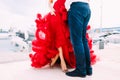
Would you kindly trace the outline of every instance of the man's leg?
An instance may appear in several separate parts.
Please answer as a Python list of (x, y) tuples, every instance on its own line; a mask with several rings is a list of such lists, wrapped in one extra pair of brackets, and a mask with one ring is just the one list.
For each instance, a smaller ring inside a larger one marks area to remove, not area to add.
[(92, 70), (90, 56), (90, 50), (88, 45), (88, 41), (86, 37), (86, 28), (88, 24), (91, 14), (91, 12), (88, 12), (90, 13), (86, 16), (83, 27), (83, 36), (82, 40), (83, 38), (83, 43), (85, 52), (86, 64), (86, 71), (87, 75), (92, 75)]
[(66, 73), (68, 76), (74, 76), (85, 77), (86, 75), (86, 62), (85, 55), (84, 46), (82, 41), (83, 27), (84, 17), (78, 14), (77, 9), (76, 12), (74, 8), (74, 10), (72, 10), (73, 8), (69, 11), (68, 16), (68, 22), (70, 30), (70, 35), (74, 50), (76, 59), (76, 69), (74, 71)]

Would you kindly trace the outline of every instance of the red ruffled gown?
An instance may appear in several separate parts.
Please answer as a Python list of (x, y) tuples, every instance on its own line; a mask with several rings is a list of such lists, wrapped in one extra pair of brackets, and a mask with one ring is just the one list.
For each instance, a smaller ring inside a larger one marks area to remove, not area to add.
[[(50, 63), (51, 62), (51, 58), (55, 57), (59, 52), (58, 53), (58, 49), (61, 45), (63, 51), (63, 55), (66, 62), (68, 66), (71, 66), (69, 67), (74, 68), (75, 66), (76, 61), (75, 60), (75, 56), (73, 50), (72, 45), (70, 41), (70, 36), (68, 27), (67, 22), (67, 10), (66, 10), (64, 5), (65, 1), (66, 0), (57, 0), (54, 5), (55, 13), (57, 15), (51, 15), (49, 12), (46, 16), (45, 15), (42, 19), (41, 14), (37, 14), (37, 19), (35, 20), (37, 29), (36, 30), (35, 34), (35, 38), (32, 42), (32, 47), (33, 53), (30, 53), (29, 55), (32, 63), (31, 64), (32, 67), (39, 68), (44, 66)], [(92, 49), (92, 40), (90, 39), (88, 34), (86, 35), (89, 42), (89, 46), (91, 51), (90, 50), (91, 54), (91, 62), (92, 64), (96, 62), (96, 55), (92, 54), (95, 52)]]

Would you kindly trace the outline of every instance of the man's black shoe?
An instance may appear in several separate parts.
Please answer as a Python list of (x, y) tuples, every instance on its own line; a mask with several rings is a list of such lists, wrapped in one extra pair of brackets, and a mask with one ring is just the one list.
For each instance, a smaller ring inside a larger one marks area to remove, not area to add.
[(88, 76), (92, 76), (92, 74), (87, 74)]
[(87, 71), (87, 75), (90, 76), (92, 75), (92, 71)]
[(76, 77), (80, 77), (85, 78), (87, 76), (83, 74), (79, 74), (75, 69), (74, 71), (68, 72), (66, 74), (67, 76)]

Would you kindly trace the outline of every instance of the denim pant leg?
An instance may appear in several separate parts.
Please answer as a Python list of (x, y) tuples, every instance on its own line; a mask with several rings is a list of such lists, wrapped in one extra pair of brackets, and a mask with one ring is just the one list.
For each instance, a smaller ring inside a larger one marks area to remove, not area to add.
[[(76, 58), (76, 69), (82, 74), (86, 74), (87, 65), (88, 66), (90, 67), (90, 56), (89, 49), (86, 37), (86, 27), (89, 21), (90, 15), (90, 13), (88, 16), (88, 9), (81, 7), (82, 5), (83, 4), (74, 4), (74, 6), (73, 4), (68, 12), (68, 23), (70, 31), (70, 35), (72, 44), (74, 49), (74, 51)], [(85, 5), (83, 3), (84, 7)], [(79, 6), (79, 11), (78, 9)]]
[(82, 39), (83, 42), (85, 54), (86, 64), (86, 69), (88, 73), (88, 70), (91, 74), (92, 72), (91, 62), (90, 55), (90, 50), (88, 45), (88, 41), (86, 37), (86, 27), (88, 23), (90, 16), (90, 14), (88, 14), (88, 15), (85, 19), (84, 23), (83, 27), (84, 25), (83, 30), (83, 38), (82, 36), (83, 41)]

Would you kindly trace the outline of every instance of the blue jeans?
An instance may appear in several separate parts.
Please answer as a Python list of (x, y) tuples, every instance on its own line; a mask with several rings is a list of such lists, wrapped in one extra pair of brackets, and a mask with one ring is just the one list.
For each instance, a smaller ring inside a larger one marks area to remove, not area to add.
[(68, 23), (70, 31), (70, 36), (71, 40), (74, 50), (74, 51), (76, 58), (76, 69), (82, 74), (87, 74), (85, 73), (89, 70), (90, 71), (92, 71), (92, 68), (90, 62), (91, 62), (90, 59), (90, 53), (88, 45), (88, 42), (86, 38), (86, 28), (88, 24), (91, 14), (91, 9), (90, 11), (89, 5), (88, 3), (80, 2), (73, 2), (70, 6), (70, 8), (68, 12)]

